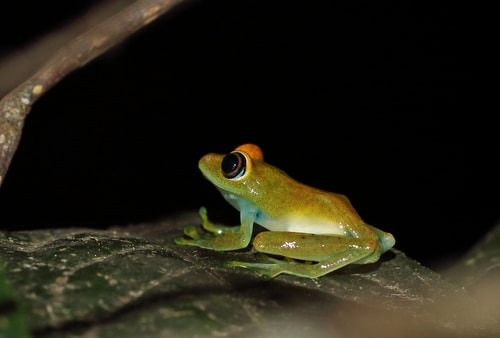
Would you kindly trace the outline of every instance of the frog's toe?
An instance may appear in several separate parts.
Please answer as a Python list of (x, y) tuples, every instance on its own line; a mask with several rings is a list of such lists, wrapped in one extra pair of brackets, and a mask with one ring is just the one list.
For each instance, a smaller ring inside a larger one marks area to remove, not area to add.
[(195, 227), (193, 226), (188, 226), (184, 228), (184, 235), (190, 238), (182, 237), (178, 237), (174, 240), (177, 245), (196, 245), (196, 242), (200, 239), (200, 235), (197, 232)]
[(226, 261), (224, 265), (227, 267), (241, 267), (245, 268), (248, 263), (237, 261)]
[(195, 240), (200, 238), (200, 236), (196, 230), (197, 229), (193, 226), (186, 226), (184, 229), (184, 234), (189, 237), (190, 237)]
[(174, 242), (176, 243), (174, 244), (181, 245), (189, 245), (192, 240), (189, 240), (183, 237), (178, 237), (176, 238), (175, 238)]
[[(197, 238), (190, 238), (182, 237), (178, 237), (174, 240), (177, 245), (192, 246), (199, 246), (199, 237)], [(191, 235), (190, 237), (192, 237)]]
[(270, 263), (273, 264), (279, 264), (283, 262), (283, 261), (284, 260), (275, 258), (263, 253), (257, 253), (256, 256), (259, 261), (264, 262), (268, 264)]
[(275, 269), (276, 264), (268, 263), (255, 263), (236, 261), (229, 261), (225, 263), (227, 267), (237, 267), (244, 268), (255, 271), (261, 275), (265, 279), (270, 279), (275, 277), (281, 273)]
[(202, 219), (206, 219), (208, 218), (207, 214), (207, 210), (206, 207), (200, 207), (199, 211), (198, 212), (200, 216)]
[(269, 265), (273, 264), (276, 266), (281, 266), (305, 264), (312, 264), (312, 262), (311, 261), (307, 261), (299, 262), (292, 258), (287, 257), (279, 258), (275, 258), (266, 254), (262, 253), (257, 253), (256, 256), (257, 257), (259, 261), (266, 263)]

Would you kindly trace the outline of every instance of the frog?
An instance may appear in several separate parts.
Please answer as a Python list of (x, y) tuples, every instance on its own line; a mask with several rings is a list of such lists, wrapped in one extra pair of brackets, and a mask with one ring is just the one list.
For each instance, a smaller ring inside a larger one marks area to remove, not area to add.
[(199, 209), (204, 234), (198, 233), (195, 226), (185, 226), (184, 235), (175, 239), (177, 245), (192, 246), (219, 251), (233, 251), (247, 248), (250, 244), (256, 223), (265, 230), (255, 234), (252, 244), (259, 258), (256, 262), (248, 262), (235, 260), (226, 262), (226, 266), (244, 268), (255, 272), (268, 279), (284, 274), (308, 278), (318, 278), (351, 264), (368, 264), (377, 262), (382, 254), (390, 250), (395, 244), (394, 236), (364, 222), (345, 195), (331, 192), (301, 183), (291, 177), (282, 170), (264, 161), (263, 152), (258, 145), (246, 142), (227, 154), (208, 153), (199, 160), (198, 166), (204, 177), (214, 185), (226, 201), (240, 212), (240, 225), (232, 226), (219, 225), (209, 220), (205, 206)]

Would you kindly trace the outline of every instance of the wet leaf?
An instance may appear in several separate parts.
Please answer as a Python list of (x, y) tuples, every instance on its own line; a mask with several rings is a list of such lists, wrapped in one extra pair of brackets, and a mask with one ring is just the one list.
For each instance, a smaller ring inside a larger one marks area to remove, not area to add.
[(437, 274), (395, 249), (387, 253), (376, 264), (347, 267), (317, 279), (309, 279), (284, 275), (267, 282), (251, 271), (223, 266), (227, 260), (251, 261), (256, 258), (252, 249), (235, 252), (219, 252), (175, 245), (173, 239), (182, 234), (183, 226), (201, 223), (196, 213), (188, 213), (154, 224), (141, 224), (104, 230), (72, 228), (4, 233), (0, 235), (0, 259), (3, 263), (8, 280), (14, 286), (27, 310), (27, 321), (32, 332), (39, 337), (58, 337), (62, 335), (109, 337), (166, 336), (212, 336), (265, 337), (271, 336), (314, 337), (339, 334), (381, 336), (388, 334), (428, 333), (443, 335), (500, 333), (499, 324), (481, 305), (462, 288), (444, 280)]

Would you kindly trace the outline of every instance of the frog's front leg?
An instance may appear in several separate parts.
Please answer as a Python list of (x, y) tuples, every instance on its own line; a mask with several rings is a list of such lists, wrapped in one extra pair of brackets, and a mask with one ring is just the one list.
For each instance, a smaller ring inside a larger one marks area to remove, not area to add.
[[(282, 273), (311, 278), (319, 277), (352, 263), (357, 263), (361, 264), (375, 262), (379, 257), (381, 253), (377, 238), (358, 238), (330, 235), (319, 235), (289, 232), (260, 232), (254, 240), (254, 246), (257, 251), (264, 253), (283, 256), (288, 259), (283, 260), (269, 259), (262, 263), (254, 263), (234, 261), (228, 263), (228, 265), (246, 268), (253, 270), (268, 278), (272, 278)], [(289, 258), (307, 261), (304, 263), (294, 261)]]
[(232, 227), (224, 226), (220, 226), (213, 223), (208, 219), (206, 208), (201, 207), (199, 213), (202, 220), (202, 227), (213, 235), (205, 236), (199, 235), (194, 226), (186, 226), (183, 233), (191, 239), (180, 237), (175, 239), (175, 243), (179, 245), (187, 245), (194, 246), (221, 251), (235, 250), (247, 247), (250, 241), (252, 233), (254, 220), (253, 214), (246, 213), (241, 215), (241, 225)]

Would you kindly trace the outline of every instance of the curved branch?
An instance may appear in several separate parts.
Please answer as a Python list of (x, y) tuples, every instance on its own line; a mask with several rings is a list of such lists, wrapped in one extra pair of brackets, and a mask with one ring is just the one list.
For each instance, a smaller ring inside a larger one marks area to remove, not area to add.
[(153, 21), (179, 4), (188, 0), (139, 0), (122, 10), (73, 40), (57, 52), (43, 67), (27, 80), (5, 96), (0, 102), (0, 187), (19, 143), (25, 119), (34, 103), (46, 92), (71, 72), (87, 63), (119, 43), (132, 34)]

